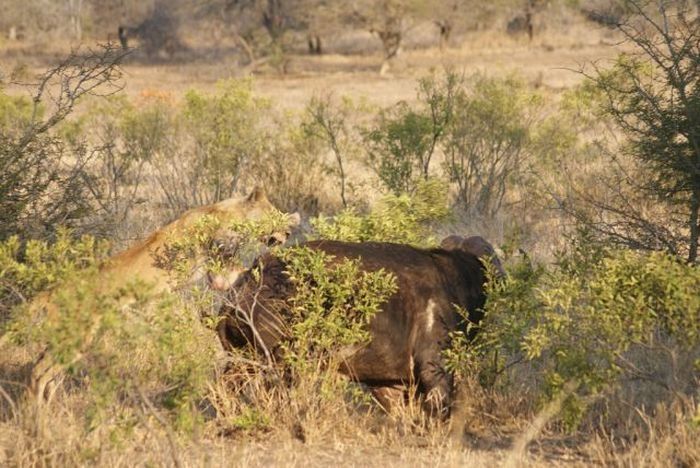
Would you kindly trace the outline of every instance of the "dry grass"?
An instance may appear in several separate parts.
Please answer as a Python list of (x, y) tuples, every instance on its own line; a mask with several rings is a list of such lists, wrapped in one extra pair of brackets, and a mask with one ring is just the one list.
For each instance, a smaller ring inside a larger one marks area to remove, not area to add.
[[(270, 385), (268, 374), (256, 373), (212, 379), (203, 413), (206, 419), (192, 434), (175, 433), (157, 409), (124, 404), (120, 409), (123, 420), (111, 418), (86, 431), (84, 412), (88, 410), (84, 383), (79, 380), (65, 381), (50, 404), (39, 409), (31, 402), (25, 400), (21, 386), (26, 379), (26, 355), (14, 348), (0, 362), (2, 370), (17, 369), (0, 384), (0, 464), (4, 466), (224, 466), (369, 466), (521, 466), (672, 466), (695, 467), (700, 463), (700, 447), (697, 443), (698, 428), (690, 422), (697, 411), (697, 403), (690, 397), (679, 397), (650, 408), (628, 406), (616, 415), (617, 425), (591, 423), (575, 434), (562, 431), (556, 421), (557, 401), (537, 412), (525, 385), (511, 386), (508, 392), (480, 386), (473, 378), (460, 382), (456, 407), (450, 421), (441, 422), (428, 418), (420, 409), (420, 403), (410, 400), (387, 414), (369, 400), (352, 403), (340, 393), (330, 398), (320, 397), (316, 385), (326, 374), (319, 374), (292, 386)], [(242, 404), (266, 416), (266, 423), (261, 426), (240, 423)], [(606, 401), (617, 402), (634, 397), (628, 389)], [(640, 394), (650, 391), (649, 385), (638, 384), (635, 389)], [(342, 388), (343, 378), (329, 377), (337, 388)]]

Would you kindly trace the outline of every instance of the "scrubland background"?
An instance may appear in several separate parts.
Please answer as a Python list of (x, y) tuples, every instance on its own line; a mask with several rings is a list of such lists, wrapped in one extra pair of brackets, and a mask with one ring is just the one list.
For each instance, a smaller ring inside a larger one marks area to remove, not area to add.
[[(0, 463), (12, 465), (371, 465), (545, 465), (696, 466), (700, 463), (698, 391), (700, 280), (697, 263), (700, 150), (700, 103), (697, 4), (689, 1), (382, 1), (250, 0), (228, 1), (4, 0), (0, 30), (0, 326), (3, 333), (0, 363)], [(313, 371), (288, 366), (301, 377), (290, 384), (250, 356), (225, 356), (212, 329), (216, 308), (206, 287), (155, 300), (143, 284), (111, 296), (99, 295), (88, 279), (105, 257), (127, 247), (190, 208), (249, 192), (256, 185), (264, 186), (272, 203), (284, 212), (300, 211), (304, 221), (292, 242), (308, 237), (400, 241), (430, 247), (446, 234), (482, 235), (498, 247), (511, 277), (492, 291), (480, 340), (469, 345), (457, 335), (449, 361), (458, 378), (457, 403), (447, 423), (428, 418), (413, 399), (388, 416), (360, 390), (328, 371), (335, 347), (319, 339), (319, 352), (304, 359), (320, 363)], [(51, 354), (63, 372), (48, 397), (31, 395), (30, 374), (45, 353)], [(60, 296), (60, 318), (36, 316), (27, 305), (44, 289), (75, 291)], [(99, 334), (86, 332), (97, 316)]]

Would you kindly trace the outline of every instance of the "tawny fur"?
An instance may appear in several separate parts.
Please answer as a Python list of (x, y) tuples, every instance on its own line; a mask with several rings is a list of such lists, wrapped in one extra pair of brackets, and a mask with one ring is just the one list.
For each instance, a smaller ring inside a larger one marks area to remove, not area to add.
[[(162, 292), (170, 289), (168, 272), (158, 266), (154, 256), (165, 247), (166, 242), (171, 242), (183, 234), (205, 215), (214, 216), (224, 224), (236, 220), (257, 220), (261, 218), (268, 212), (275, 209), (266, 196), (262, 189), (256, 187), (250, 195), (244, 198), (229, 198), (218, 203), (192, 209), (184, 213), (181, 217), (155, 232), (143, 241), (138, 243), (125, 251), (112, 257), (106, 264), (101, 271), (111, 276), (117, 287), (138, 278), (153, 284), (154, 292)], [(298, 223), (298, 218), (290, 215), (290, 227)]]
[[(161, 249), (165, 248), (166, 243), (178, 240), (178, 236), (182, 236), (206, 214), (215, 217), (224, 225), (235, 220), (256, 220), (261, 218), (268, 212), (274, 209), (262, 189), (256, 188), (249, 196), (241, 198), (231, 198), (218, 203), (189, 210), (176, 220), (153, 233), (145, 240), (138, 243), (125, 251), (110, 258), (99, 271), (95, 280), (96, 288), (95, 293), (106, 293), (113, 291), (135, 280), (142, 280), (152, 285), (152, 292), (156, 294), (172, 290), (169, 272), (158, 265), (157, 255)], [(49, 384), (62, 372), (62, 366), (56, 365), (46, 352), (42, 352), (35, 361), (29, 383), (29, 392), (39, 404), (50, 397)], [(31, 314), (45, 313), (49, 317), (58, 314), (58, 309), (54, 302), (55, 290), (37, 295), (29, 306)], [(299, 223), (298, 213), (289, 217), (289, 230)], [(280, 233), (272, 233), (272, 238), (279, 241)], [(76, 354), (75, 360), (82, 358), (80, 349)], [(92, 339), (88, 332), (87, 343)], [(69, 283), (58, 288), (68, 288)]]

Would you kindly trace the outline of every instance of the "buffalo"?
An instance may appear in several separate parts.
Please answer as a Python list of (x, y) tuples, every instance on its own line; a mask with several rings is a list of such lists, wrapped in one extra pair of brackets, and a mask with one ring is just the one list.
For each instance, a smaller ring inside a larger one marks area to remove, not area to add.
[[(466, 331), (468, 322), (478, 323), (483, 316), (487, 270), (493, 270), (496, 276), (504, 275), (503, 269), (491, 245), (481, 237), (450, 236), (444, 240), (439, 248), (423, 249), (401, 244), (377, 242), (355, 243), (325, 240), (307, 242), (301, 245), (328, 254), (331, 263), (349, 259), (359, 259), (361, 269), (365, 271), (385, 270), (395, 275), (398, 288), (369, 323), (371, 340), (368, 344), (349, 350), (339, 371), (368, 387), (383, 406), (388, 406), (382, 397), (385, 389), (415, 383), (420, 394), (424, 395), (424, 407), (430, 414), (448, 416), (453, 396), (453, 376), (444, 367), (443, 351), (450, 346), (450, 333), (461, 328)], [(221, 309), (218, 333), (224, 347), (229, 349), (251, 346), (272, 360), (280, 351), (280, 344), (288, 337), (289, 301), (294, 295), (295, 288), (286, 271), (286, 264), (269, 252), (258, 261), (259, 271), (248, 270), (227, 292), (228, 297)], [(466, 321), (458, 309), (467, 312)]]

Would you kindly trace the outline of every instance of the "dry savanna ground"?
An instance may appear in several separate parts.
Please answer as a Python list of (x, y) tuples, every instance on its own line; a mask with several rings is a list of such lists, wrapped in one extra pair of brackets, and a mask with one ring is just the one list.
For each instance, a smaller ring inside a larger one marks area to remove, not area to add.
[[(536, 36), (531, 43), (524, 36), (510, 36), (498, 31), (467, 32), (444, 51), (434, 46), (434, 31), (418, 33), (418, 44), (409, 43), (392, 65), (388, 76), (378, 75), (383, 60), (375, 39), (366, 32), (347, 33), (337, 40), (339, 49), (368, 48), (360, 53), (337, 53), (333, 49), (321, 56), (291, 54), (284, 76), (265, 66), (254, 74), (256, 94), (270, 98), (282, 108), (301, 109), (314, 94), (330, 92), (355, 98), (365, 98), (378, 105), (390, 105), (402, 100), (414, 100), (416, 96), (416, 80), (430, 72), (448, 67), (468, 76), (479, 71), (495, 77), (517, 73), (533, 85), (555, 95), (581, 82), (582, 77), (574, 71), (589, 62), (611, 60), (624, 48), (620, 36), (610, 29), (588, 23), (576, 22)], [(222, 51), (214, 55), (194, 49), (178, 60), (150, 59), (137, 53), (127, 60), (124, 92), (131, 97), (161, 92), (180, 98), (184, 91), (191, 89), (211, 90), (217, 81), (244, 75), (247, 70), (239, 65), (240, 57)], [(20, 43), (4, 42), (1, 52), (6, 73), (17, 67), (33, 72), (42, 72), (75, 45), (58, 40), (35, 46)], [(352, 47), (352, 40), (361, 45)]]

